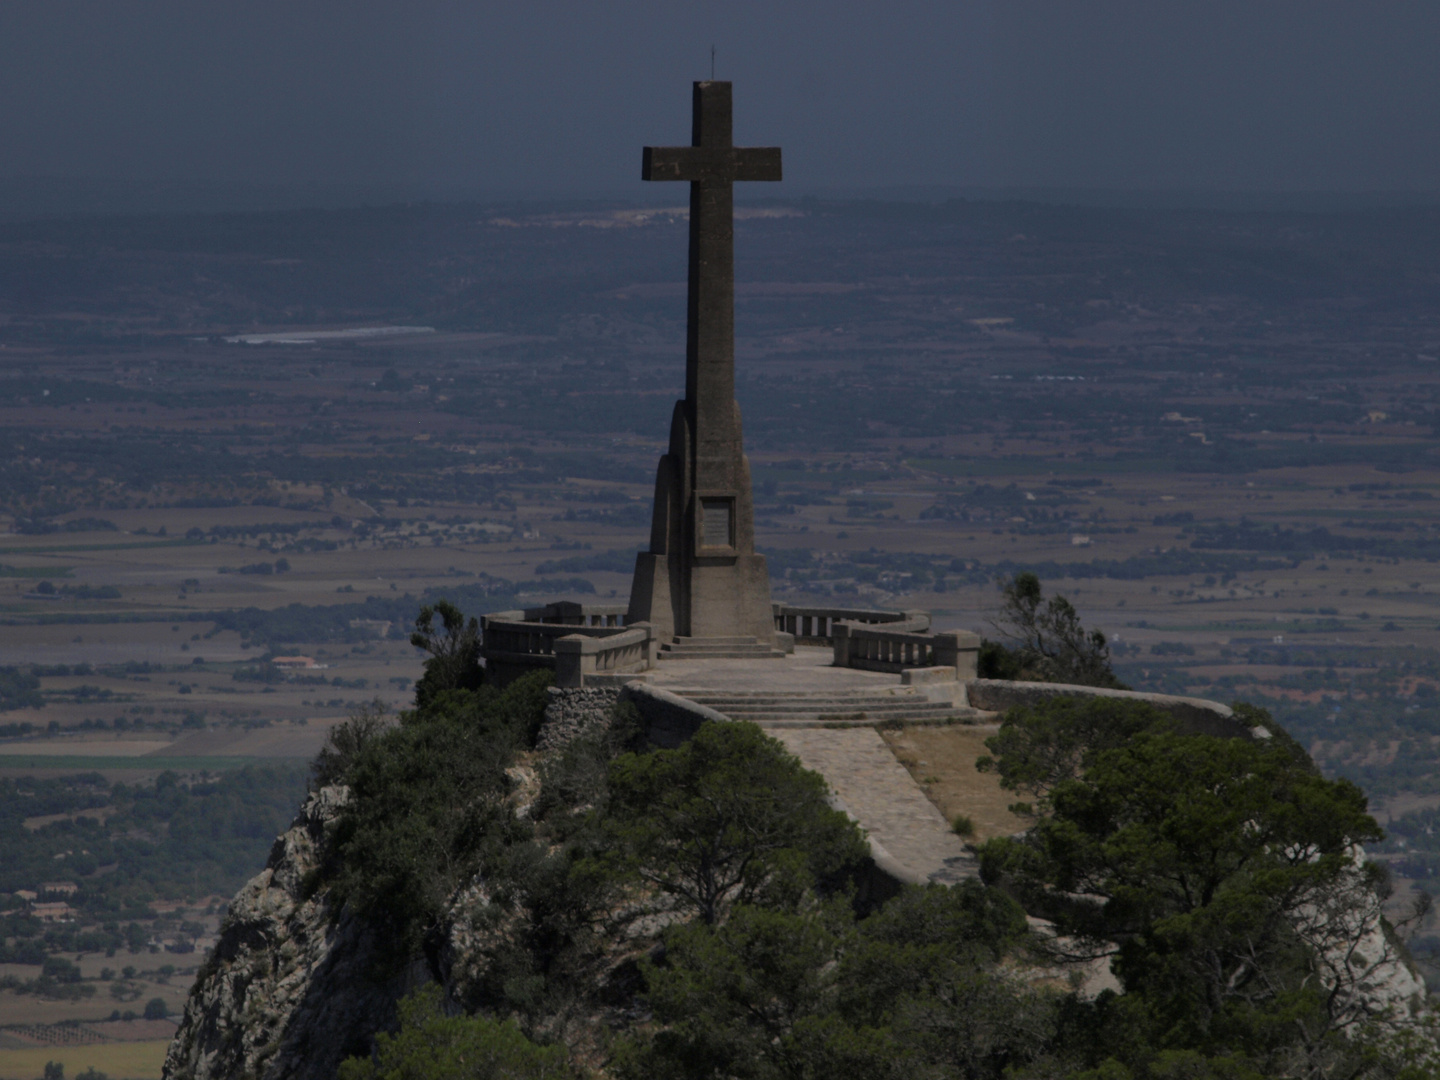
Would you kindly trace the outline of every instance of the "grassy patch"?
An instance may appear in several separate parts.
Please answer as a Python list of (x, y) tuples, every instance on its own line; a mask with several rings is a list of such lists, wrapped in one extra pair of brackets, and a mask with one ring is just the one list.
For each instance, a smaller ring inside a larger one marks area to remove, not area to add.
[(53, 554), (58, 553), (104, 551), (193, 546), (201, 545), (205, 541), (180, 538), (160, 540), (119, 542), (100, 544), (54, 544), (23, 547), (5, 547), (5, 554)]
[(58, 565), (34, 567), (17, 567), (4, 564), (0, 564), (0, 578), (40, 579), (55, 578), (65, 578), (71, 576), (74, 569), (68, 566)]
[(42, 1076), (46, 1062), (55, 1061), (64, 1065), (66, 1077), (72, 1077), (91, 1067), (106, 1074), (114, 1080), (159, 1080), (168, 1043), (165, 1039), (81, 1046), (63, 1046), (14, 1049), (0, 1049), (0, 1076), (26, 1078)]
[(929, 472), (952, 476), (978, 477), (1031, 476), (1088, 476), (1163, 473), (1174, 471), (1174, 461), (1163, 457), (1133, 457), (1079, 460), (1045, 458), (1033, 456), (1015, 456), (1002, 458), (914, 458), (905, 460), (906, 465)]
[(265, 758), (226, 756), (123, 757), (119, 756), (37, 755), (0, 755), (0, 770), (60, 769), (74, 772), (130, 770), (144, 771), (171, 770), (178, 772), (221, 771), (257, 764), (275, 764), (306, 759)]

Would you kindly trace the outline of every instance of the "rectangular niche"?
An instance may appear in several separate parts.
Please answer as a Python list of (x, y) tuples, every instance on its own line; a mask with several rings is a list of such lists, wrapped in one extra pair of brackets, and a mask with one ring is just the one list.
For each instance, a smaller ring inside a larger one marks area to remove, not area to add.
[(701, 497), (700, 502), (701, 513), (700, 532), (700, 548), (705, 549), (719, 549), (729, 551), (734, 549), (735, 501), (734, 497)]

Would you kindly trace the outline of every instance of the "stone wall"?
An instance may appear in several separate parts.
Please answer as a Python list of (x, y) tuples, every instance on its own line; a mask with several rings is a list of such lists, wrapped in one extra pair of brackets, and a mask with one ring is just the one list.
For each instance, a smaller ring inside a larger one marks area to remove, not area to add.
[(620, 687), (603, 687), (553, 688), (548, 689), (549, 699), (537, 741), (537, 750), (548, 751), (561, 749), (591, 726), (608, 723), (610, 713), (619, 698)]
[(1229, 707), (1218, 702), (1198, 698), (1117, 690), (1069, 684), (981, 679), (973, 679), (965, 684), (968, 703), (971, 707), (992, 712), (1003, 712), (1018, 706), (1032, 706), (1049, 698), (1064, 696), (1103, 697), (1144, 702), (1168, 712), (1190, 732), (1221, 737), (1269, 737), (1263, 729), (1253, 729), (1239, 719)]
[(669, 749), (676, 748), (692, 737), (705, 721), (731, 722), (729, 718), (714, 709), (691, 701), (665, 690), (634, 681), (623, 687), (620, 693), (621, 699), (633, 704), (644, 722), (649, 740), (658, 747)]

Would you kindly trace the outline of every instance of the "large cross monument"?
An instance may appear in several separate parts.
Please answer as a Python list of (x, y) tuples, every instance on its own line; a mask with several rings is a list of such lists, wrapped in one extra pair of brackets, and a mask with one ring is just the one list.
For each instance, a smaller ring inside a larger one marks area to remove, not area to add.
[(734, 397), (734, 301), (733, 182), (781, 180), (781, 155), (779, 147), (743, 148), (732, 145), (732, 87), (730, 82), (706, 81), (693, 84), (692, 146), (644, 148), (642, 178), (690, 182), (686, 393), (673, 412), (669, 451), (659, 462), (649, 551), (638, 554), (627, 622), (649, 621), (656, 638), (684, 651), (751, 647), (768, 653), (776, 640), (765, 557), (754, 552), (753, 509), (749, 464), (743, 452), (740, 413)]

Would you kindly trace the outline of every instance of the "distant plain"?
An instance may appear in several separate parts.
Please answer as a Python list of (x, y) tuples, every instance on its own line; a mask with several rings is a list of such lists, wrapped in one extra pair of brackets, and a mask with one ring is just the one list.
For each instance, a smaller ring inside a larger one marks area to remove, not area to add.
[[(0, 713), (0, 780), (97, 774), (108, 784), (152, 783), (167, 770), (195, 785), (254, 761), (300, 767), (344, 716), (374, 700), (403, 709), (422, 659), (405, 639), (421, 603), (445, 597), (473, 615), (561, 598), (624, 600), (635, 551), (648, 540), (653, 473), (683, 381), (684, 229), (667, 216), (608, 206), (403, 207), (216, 217), (63, 219), (0, 225), (0, 531), (0, 666), (37, 680), (32, 698)], [(991, 633), (997, 577), (1032, 568), (1109, 636), (1120, 675), (1134, 687), (1266, 704), (1329, 772), (1359, 781), (1393, 834), (1376, 852), (1413, 886), (1440, 884), (1440, 844), (1426, 831), (1440, 799), (1440, 266), (1440, 215), (1425, 209), (1322, 214), (1143, 211), (962, 202), (930, 206), (801, 202), (738, 223), (738, 392), (755, 480), (758, 545), (769, 555), (775, 598), (793, 603), (930, 609), (939, 625)], [(946, 815), (969, 812), (988, 835), (1011, 822), (994, 795), (965, 811), (976, 740), (915, 731), (906, 754)], [(0, 988), (0, 1031), (41, 1018), (103, 1020), (118, 1004), (105, 994), (70, 1003)], [(431, 326), (435, 333), (248, 345), (226, 336), (390, 325)], [(180, 1000), (199, 953), (144, 988)], [(199, 886), (180, 909), (214, 931), (217, 898)], [(155, 968), (163, 951), (82, 966)], [(280, 674), (269, 658), (300, 654), (317, 666)]]

